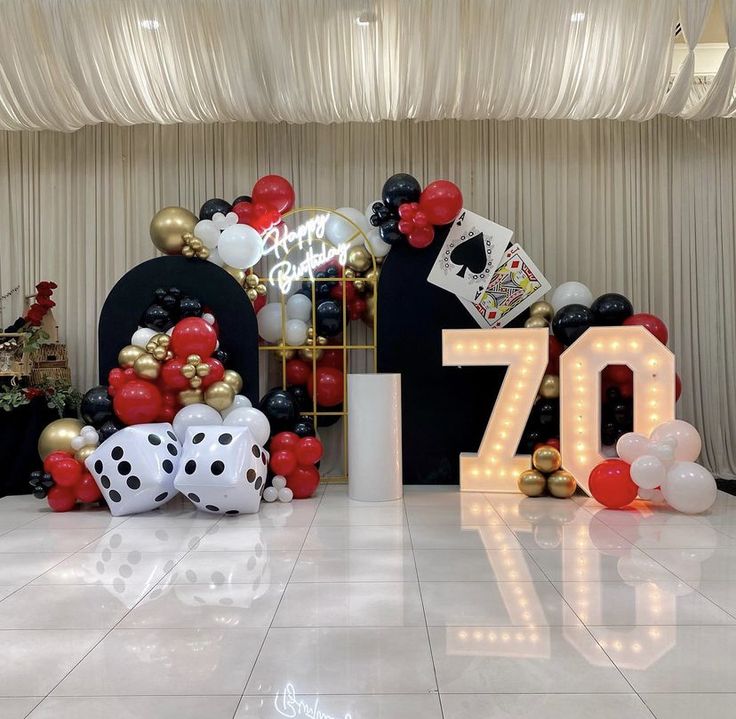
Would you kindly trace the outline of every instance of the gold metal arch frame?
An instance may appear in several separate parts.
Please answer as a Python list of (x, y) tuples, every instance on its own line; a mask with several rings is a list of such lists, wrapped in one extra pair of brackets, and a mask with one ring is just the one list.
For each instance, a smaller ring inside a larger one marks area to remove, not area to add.
[[(284, 214), (282, 219), (289, 230), (307, 226), (307, 221), (315, 219), (319, 215), (337, 216), (354, 228), (355, 232), (344, 245), (349, 246), (364, 245), (371, 259), (371, 267), (366, 272), (376, 277), (372, 288), (374, 308), (370, 324), (360, 320), (360, 324), (367, 327), (368, 340), (360, 342), (351, 342), (353, 333), (348, 319), (346, 293), (343, 286), (342, 299), (342, 329), (340, 344), (317, 345), (316, 316), (316, 283), (311, 271), (304, 276), (286, 293), (281, 291), (276, 283), (270, 279), (271, 271), (277, 263), (282, 262), (287, 258), (296, 265), (306, 258), (308, 251), (317, 247), (339, 250), (326, 236), (306, 235), (302, 242), (295, 243), (277, 255), (273, 252), (265, 254), (260, 264), (260, 274), (268, 288), (268, 302), (276, 301), (276, 294), (281, 307), (282, 331), (282, 345), (259, 344), (259, 348), (267, 359), (268, 370), (272, 368), (274, 360), (280, 362), (281, 388), (286, 388), (286, 364), (290, 356), (298, 354), (300, 350), (314, 350), (320, 348), (343, 351), (343, 401), (341, 410), (331, 411), (318, 407), (315, 391), (311, 410), (300, 414), (313, 417), (315, 428), (319, 430), (320, 418), (340, 416), (341, 417), (342, 473), (321, 476), (322, 481), (337, 483), (346, 482), (348, 478), (348, 434), (347, 427), (349, 411), (347, 387), (347, 377), (350, 371), (351, 353), (361, 351), (372, 353), (372, 372), (377, 371), (377, 328), (378, 274), (380, 261), (373, 254), (365, 234), (353, 220), (333, 209), (306, 207), (292, 210)], [(311, 281), (313, 344), (286, 345), (286, 302), (301, 286), (302, 281)], [(361, 276), (345, 277), (344, 266), (341, 276), (332, 278), (318, 278), (318, 282), (343, 283), (354, 282), (365, 279)], [(318, 362), (316, 352), (311, 352), (312, 372), (315, 376)], [(264, 237), (268, 239), (269, 233), (264, 233)]]

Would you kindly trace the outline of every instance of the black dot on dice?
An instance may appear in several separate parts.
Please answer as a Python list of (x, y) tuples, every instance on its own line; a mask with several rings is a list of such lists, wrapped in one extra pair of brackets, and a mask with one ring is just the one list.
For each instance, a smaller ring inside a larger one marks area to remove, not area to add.
[(156, 496), (154, 501), (159, 502), (163, 501), (168, 496), (168, 492), (164, 492)]
[(147, 439), (151, 445), (157, 446), (161, 444), (162, 443), (162, 439), (158, 436), (154, 434), (149, 434)]
[(208, 504), (209, 505), (205, 505), (205, 508), (210, 511), (215, 512), (219, 512), (219, 508), (218, 507), (214, 505)]
[(237, 510), (230, 510), (226, 511), (227, 516), (228, 515), (235, 515), (239, 514), (239, 511)]
[(192, 439), (193, 444), (198, 444), (202, 442), (205, 437), (204, 433), (200, 432), (200, 433), (195, 434)]
[(214, 461), (211, 466), (211, 471), (213, 475), (221, 475), (224, 470), (224, 463), (219, 460)]
[(261, 486), (263, 481), (261, 477), (259, 476), (256, 480), (254, 486), (256, 490), (259, 490)]
[(255, 481), (256, 475), (256, 473), (254, 469), (249, 469), (246, 474), (247, 481), (251, 483)]
[(261, 452), (260, 448), (256, 445), (252, 445), (252, 452), (255, 457), (258, 458), (261, 456)]
[(111, 450), (111, 455), (112, 459), (116, 461), (121, 459), (123, 457), (124, 451), (123, 453), (123, 448), (120, 446), (116, 446)]
[(121, 497), (120, 493), (115, 490), (110, 490), (109, 495), (109, 499), (114, 502), (116, 502), (116, 503), (121, 501)]
[(98, 459), (95, 463), (94, 466), (95, 472), (99, 474), (100, 473), (101, 473), (103, 469), (103, 465), (102, 461)]
[(135, 476), (131, 476), (126, 480), (127, 486), (131, 489), (136, 490), (140, 488), (141, 484), (140, 479)]
[(188, 493), (187, 496), (192, 502), (198, 503), (201, 501), (200, 500), (199, 496), (194, 493)]
[(226, 433), (219, 436), (218, 441), (221, 445), (228, 445), (232, 440), (232, 435), (228, 433)]
[(103, 488), (108, 489), (110, 486), (110, 480), (106, 475), (102, 475), (100, 479), (101, 485), (102, 483)]
[(173, 464), (170, 459), (165, 459), (162, 463), (162, 467), (165, 472), (170, 474), (173, 470)]
[(124, 476), (129, 474), (131, 470), (131, 466), (129, 462), (123, 461), (119, 463), (117, 468), (119, 473)]
[(177, 441), (177, 437), (176, 436), (171, 430), (167, 430), (167, 434), (172, 440)]
[(176, 446), (173, 444), (168, 444), (167, 446), (167, 450), (172, 456), (176, 456), (178, 454), (178, 450)]
[(196, 470), (196, 461), (194, 460), (188, 460), (185, 465), (185, 472), (190, 475), (194, 473)]

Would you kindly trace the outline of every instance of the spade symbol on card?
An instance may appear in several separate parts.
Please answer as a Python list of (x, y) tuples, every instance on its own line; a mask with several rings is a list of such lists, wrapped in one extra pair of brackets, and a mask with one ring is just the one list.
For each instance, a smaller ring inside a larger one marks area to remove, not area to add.
[(464, 279), (468, 270), (473, 274), (480, 274), (486, 267), (487, 259), (483, 233), (481, 232), (471, 237), (453, 250), (450, 256), (451, 261), (459, 267), (459, 271), (455, 274)]

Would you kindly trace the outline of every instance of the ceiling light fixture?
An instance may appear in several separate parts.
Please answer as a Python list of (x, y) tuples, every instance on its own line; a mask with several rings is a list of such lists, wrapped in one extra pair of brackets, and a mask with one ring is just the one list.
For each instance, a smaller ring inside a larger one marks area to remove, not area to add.
[(585, 20), (586, 14), (585, 12), (573, 12), (570, 18), (570, 22), (575, 23), (581, 22)]
[(140, 26), (147, 30), (156, 30), (160, 27), (160, 22), (155, 19), (145, 19), (140, 21)]
[(356, 24), (361, 27), (367, 27), (372, 24), (376, 23), (376, 15), (373, 11), (364, 10), (357, 15), (355, 19)]

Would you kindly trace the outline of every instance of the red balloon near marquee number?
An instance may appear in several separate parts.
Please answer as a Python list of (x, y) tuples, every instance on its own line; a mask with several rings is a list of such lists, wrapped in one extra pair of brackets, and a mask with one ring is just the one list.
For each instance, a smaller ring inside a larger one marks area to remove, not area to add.
[(273, 453), (282, 450), (295, 450), (299, 443), (300, 437), (296, 433), (285, 431), (277, 434), (272, 437), (270, 443), (270, 451)]
[(293, 187), (284, 177), (275, 174), (264, 176), (258, 179), (253, 187), (252, 194), (253, 204), (263, 203), (273, 208), (282, 214), (288, 211), (293, 207), (295, 199), (295, 193)]
[(636, 499), (639, 489), (636, 484), (632, 481), (630, 473), (630, 464), (620, 459), (607, 459), (595, 466), (591, 472), (589, 479), (589, 490), (596, 501), (610, 509), (617, 509), (627, 506)]
[(668, 329), (665, 323), (655, 315), (647, 313), (637, 313), (626, 318), (622, 324), (626, 326), (634, 326), (638, 325), (644, 327), (662, 343), (666, 345), (668, 340)]
[(58, 486), (65, 487), (71, 487), (77, 484), (82, 478), (82, 464), (72, 457), (66, 457), (55, 462), (50, 472), (54, 481)]
[(315, 437), (303, 437), (300, 441), (296, 449), (296, 454), (299, 466), (308, 466), (316, 464), (322, 458), (323, 452), (323, 447), (321, 441)]
[(426, 215), (431, 225), (444, 225), (453, 221), (459, 214), (463, 205), (463, 198), (460, 189), (452, 182), (445, 180), (436, 180), (425, 187), (420, 196), (419, 204), (422, 212)]
[(181, 358), (185, 358), (189, 355), (196, 354), (202, 359), (208, 358), (215, 350), (217, 345), (217, 335), (211, 325), (199, 317), (188, 317), (180, 320), (174, 327), (171, 337), (171, 348), (174, 354)]
[(101, 493), (91, 474), (85, 473), (82, 477), (79, 483), (75, 486), (76, 498), (81, 502), (86, 503), (90, 503), (98, 501), (102, 499)]
[(269, 466), (274, 474), (286, 476), (293, 472), (297, 468), (298, 464), (297, 456), (295, 452), (289, 449), (282, 449), (272, 453), (270, 459)]
[(561, 354), (565, 349), (561, 342), (551, 333), (549, 337), (548, 364), (544, 374), (559, 375), (559, 358)]
[(286, 374), (286, 381), (288, 385), (306, 385), (312, 373), (312, 368), (310, 364), (303, 360), (299, 359), (291, 359), (286, 362), (285, 372)]
[(678, 401), (681, 395), (682, 391), (682, 384), (681, 379), (678, 373), (675, 373), (675, 401)]
[(118, 418), (127, 425), (153, 422), (159, 415), (163, 405), (160, 391), (154, 384), (141, 380), (132, 380), (120, 388), (116, 393), (113, 399), (113, 409)]
[(64, 512), (72, 510), (76, 505), (76, 496), (73, 488), (65, 487), (55, 486), (48, 490), (47, 501), (51, 509), (56, 512)]
[(316, 389), (316, 396), (318, 404), (325, 407), (333, 407), (339, 405), (343, 400), (344, 395), (343, 378), (343, 371), (332, 367), (318, 367), (315, 374), (309, 378), (307, 386), (308, 392), (310, 397), (314, 398)]
[(292, 490), (294, 499), (304, 499), (312, 497), (319, 485), (320, 479), (319, 471), (314, 466), (306, 467), (299, 466), (286, 477), (288, 487)]

